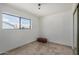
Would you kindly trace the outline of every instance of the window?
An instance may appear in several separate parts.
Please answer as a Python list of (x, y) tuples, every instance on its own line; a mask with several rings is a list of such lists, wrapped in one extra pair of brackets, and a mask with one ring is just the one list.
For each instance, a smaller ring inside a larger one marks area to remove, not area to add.
[(3, 21), (2, 19), (3, 23), (3, 29), (31, 29), (31, 20), (26, 18), (16, 16), (4, 13), (3, 12), (2, 17)]
[(29, 24), (31, 24), (30, 20), (23, 18), (21, 18), (21, 29), (28, 29), (32, 26)]
[(17, 17), (6, 14), (1, 15), (3, 16), (3, 29), (15, 29), (19, 28), (19, 18)]

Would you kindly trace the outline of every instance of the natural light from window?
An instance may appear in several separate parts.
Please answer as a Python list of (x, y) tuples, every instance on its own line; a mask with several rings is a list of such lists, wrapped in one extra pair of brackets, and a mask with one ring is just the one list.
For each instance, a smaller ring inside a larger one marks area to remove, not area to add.
[(3, 29), (30, 29), (31, 27), (31, 20), (26, 18), (14, 16), (14, 15), (7, 14), (3, 13), (2, 15), (3, 27), (2, 25)]

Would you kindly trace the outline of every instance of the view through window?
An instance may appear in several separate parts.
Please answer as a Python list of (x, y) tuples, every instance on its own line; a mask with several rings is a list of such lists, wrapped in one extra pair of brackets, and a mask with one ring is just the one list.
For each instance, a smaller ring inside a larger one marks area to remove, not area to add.
[(31, 20), (26, 18), (16, 16), (4, 13), (2, 15), (3, 27), (2, 25), (3, 29), (30, 29), (31, 27)]

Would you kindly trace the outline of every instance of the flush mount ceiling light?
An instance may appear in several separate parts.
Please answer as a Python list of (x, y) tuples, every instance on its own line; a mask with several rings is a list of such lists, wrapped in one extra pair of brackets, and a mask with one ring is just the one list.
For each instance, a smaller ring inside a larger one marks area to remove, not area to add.
[(38, 9), (40, 10), (41, 6), (40, 2), (38, 5)]

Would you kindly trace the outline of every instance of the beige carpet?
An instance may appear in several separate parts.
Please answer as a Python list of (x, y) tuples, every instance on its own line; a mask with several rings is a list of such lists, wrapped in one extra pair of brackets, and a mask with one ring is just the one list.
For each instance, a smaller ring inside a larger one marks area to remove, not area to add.
[(35, 41), (35, 42), (30, 43), (23, 46), (14, 50), (8, 52), (9, 55), (72, 55), (73, 53), (72, 48), (62, 45), (61, 45), (54, 43), (49, 43), (51, 42), (45, 43), (40, 43)]

